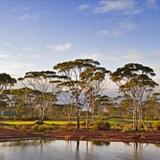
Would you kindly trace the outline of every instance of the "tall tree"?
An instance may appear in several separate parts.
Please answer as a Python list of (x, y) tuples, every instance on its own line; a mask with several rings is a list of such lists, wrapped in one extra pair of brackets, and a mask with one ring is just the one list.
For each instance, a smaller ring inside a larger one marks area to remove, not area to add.
[[(8, 106), (10, 106), (10, 110), (14, 111), (15, 114), (16, 112), (17, 118), (23, 118), (28, 119), (26, 118), (33, 119), (35, 117), (37, 112), (35, 111), (37, 110), (36, 107), (35, 107), (38, 102), (37, 101), (37, 96), (42, 94), (40, 93), (42, 92), (35, 90), (34, 90), (30, 88), (15, 88), (17, 89), (13, 89), (7, 90), (3, 92), (6, 98), (6, 102), (8, 103)], [(9, 112), (9, 107), (8, 110)]]
[(81, 128), (80, 127), (80, 111), (83, 107), (83, 99), (84, 95), (85, 85), (81, 85), (85, 82), (81, 80), (81, 75), (87, 68), (94, 67), (100, 65), (99, 62), (95, 61), (91, 59), (76, 59), (78, 60), (64, 62), (58, 64), (53, 67), (59, 73), (60, 77), (66, 78), (61, 81), (60, 81), (59, 85), (62, 86), (63, 89), (68, 91), (73, 100), (74, 106), (76, 106), (76, 111), (77, 125), (77, 129)]
[[(104, 90), (104, 88), (106, 88), (107, 81), (111, 72), (108, 70), (104, 68), (99, 66), (100, 64), (99, 62), (99, 65), (93, 66), (90, 67), (85, 69), (81, 74), (80, 76), (82, 83), (82, 85), (84, 89), (84, 99), (86, 103), (86, 126), (88, 129), (89, 125), (89, 111), (91, 111), (93, 116), (94, 112), (95, 104), (97, 96), (102, 94)], [(105, 97), (104, 95), (103, 97), (99, 98), (99, 101), (101, 98), (101, 103), (103, 98), (104, 101)], [(92, 119), (93, 121), (93, 118)]]
[(160, 93), (156, 92), (155, 92), (151, 94), (149, 98), (148, 98), (144, 104), (144, 111), (147, 118), (154, 119), (159, 119), (160, 121)]
[(155, 74), (152, 68), (145, 66), (141, 64), (133, 63), (129, 63), (131, 64), (127, 64), (123, 67), (119, 68), (114, 72), (113, 72), (111, 77), (114, 83), (115, 82), (119, 87), (119, 89), (124, 95), (129, 97), (133, 102), (133, 128), (138, 131), (138, 127), (142, 125), (143, 123), (143, 115), (142, 110), (143, 104), (146, 98), (150, 92), (149, 93), (150, 89), (151, 89), (158, 85), (152, 78)]
[(17, 82), (15, 78), (13, 78), (8, 74), (4, 73), (0, 73), (0, 91), (4, 90), (8, 90), (6, 89), (10, 88)]
[(37, 99), (39, 106), (39, 123), (43, 123), (43, 122), (45, 115), (46, 110), (50, 104), (50, 103), (55, 101), (56, 100), (55, 98), (56, 90), (56, 86), (51, 83), (51, 82), (55, 77), (56, 76), (55, 72), (51, 71), (36, 71), (32, 72), (27, 72), (23, 78), (19, 78), (19, 81), (21, 81), (25, 87), (31, 88), (35, 90), (40, 92), (41, 93), (37, 95)]
[(4, 91), (11, 88), (11, 87), (15, 85), (17, 81), (15, 80), (17, 79), (13, 78), (8, 74), (4, 73), (0, 73), (0, 98), (1, 104), (5, 104), (4, 103), (6, 104), (5, 100), (6, 102), (6, 99), (3, 94), (3, 90)]

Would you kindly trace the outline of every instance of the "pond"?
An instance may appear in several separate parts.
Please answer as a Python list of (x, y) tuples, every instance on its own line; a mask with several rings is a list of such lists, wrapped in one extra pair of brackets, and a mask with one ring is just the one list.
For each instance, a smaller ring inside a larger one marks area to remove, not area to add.
[(54, 140), (20, 140), (22, 141), (4, 142), (0, 142), (0, 160), (160, 160), (160, 145), (156, 144), (138, 143), (133, 143), (111, 142), (106, 142), (84, 141), (74, 141)]

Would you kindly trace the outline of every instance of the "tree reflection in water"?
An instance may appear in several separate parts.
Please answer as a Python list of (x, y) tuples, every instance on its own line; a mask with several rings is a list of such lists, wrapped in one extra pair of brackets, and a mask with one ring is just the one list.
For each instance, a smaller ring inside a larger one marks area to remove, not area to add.
[[(37, 139), (39, 140), (27, 140), (10, 142), (0, 143), (0, 160), (31, 160), (29, 159), (36, 160), (150, 160), (153, 158), (157, 160), (159, 159), (160, 154), (160, 145), (156, 144), (133, 143), (112, 142), (92, 141), (72, 141), (54, 140), (56, 141), (41, 139)], [(20, 157), (16, 157), (17, 154)]]

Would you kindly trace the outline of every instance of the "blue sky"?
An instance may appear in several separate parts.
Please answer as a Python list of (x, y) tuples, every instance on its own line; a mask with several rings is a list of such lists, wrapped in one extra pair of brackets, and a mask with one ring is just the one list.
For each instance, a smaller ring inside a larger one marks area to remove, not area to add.
[(112, 71), (126, 63), (133, 62), (143, 63), (145, 65), (149, 65), (153, 67), (157, 73), (160, 72), (160, 66), (159, 62), (160, 58), (160, 0), (0, 0), (0, 72), (6, 72), (16, 77), (23, 76), (25, 72), (33, 70), (50, 70), (54, 64), (64, 61), (79, 58), (92, 58), (100, 61), (102, 65), (112, 70)]

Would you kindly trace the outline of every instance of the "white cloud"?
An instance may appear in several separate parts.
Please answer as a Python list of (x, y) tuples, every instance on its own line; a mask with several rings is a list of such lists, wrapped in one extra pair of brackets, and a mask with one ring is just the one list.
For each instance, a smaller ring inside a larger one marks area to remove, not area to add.
[(89, 54), (83, 55), (82, 54), (82, 58), (90, 58), (96, 60), (101, 61), (105, 59), (105, 55), (102, 53), (98, 52), (94, 52)]
[(9, 57), (5, 54), (0, 54), (0, 59), (1, 59)]
[(110, 35), (110, 32), (107, 30), (100, 30), (98, 33), (101, 35), (105, 35), (106, 36)]
[(104, 29), (99, 31), (98, 33), (101, 35), (109, 36), (112, 37), (124, 35), (129, 32), (131, 32), (137, 29), (138, 28), (136, 24), (130, 21), (125, 21), (117, 23), (115, 27), (112, 27), (114, 28), (110, 30), (106, 30)]
[(39, 56), (39, 55), (33, 53), (28, 54), (22, 53), (24, 54), (19, 53), (21, 54), (16, 53), (18, 54), (12, 53), (14, 54), (0, 54), (0, 62), (1, 66), (0, 69), (0, 73), (1, 73), (5, 72), (10, 74), (15, 77), (19, 77), (23, 75), (24, 75), (25, 72), (38, 68), (36, 62), (35, 62)]
[(118, 65), (126, 63), (134, 62), (138, 62), (141, 61), (142, 57), (142, 52), (141, 54), (138, 50), (134, 49), (136, 50), (129, 50), (124, 52), (123, 51), (124, 55), (121, 54), (121, 51), (109, 53), (110, 52), (90, 52), (92, 53), (82, 55), (81, 59), (82, 58), (90, 58), (96, 60), (97, 60), (104, 63), (104, 64), (108, 64), (108, 62), (114, 64)]
[(130, 21), (122, 21), (124, 22), (120, 22), (119, 25), (120, 29), (123, 30), (128, 31), (132, 31), (136, 29), (137, 29), (137, 25), (134, 23)]
[(39, 15), (34, 15), (27, 13), (24, 14), (19, 16), (18, 19), (21, 20), (38, 20), (39, 19)]
[(115, 55), (115, 57), (113, 52), (113, 54), (104, 52), (90, 52), (92, 53), (84, 54), (79, 58), (89, 58), (95, 60), (96, 60), (103, 63), (104, 64), (108, 64), (108, 62), (110, 62), (116, 64), (120, 61), (120, 58)]
[(122, 11), (126, 14), (133, 13), (131, 14), (136, 14), (140, 12), (141, 11), (137, 8), (137, 4), (135, 0), (102, 0), (96, 8), (95, 6), (94, 12), (97, 13), (105, 13), (113, 11)]
[(0, 55), (0, 62), (1, 66), (0, 69), (0, 73), (4, 73), (5, 72), (10, 74), (15, 77), (23, 76), (21, 75), (24, 74), (24, 72), (32, 69), (33, 65), (28, 62), (26, 62), (26, 57), (21, 55), (11, 55), (7, 54), (9, 55), (5, 54), (7, 55)]
[(72, 45), (71, 43), (65, 43), (61, 44), (51, 44), (53, 45), (50, 44), (46, 45), (46, 47), (52, 49), (54, 51), (59, 52), (63, 52), (68, 50), (71, 49)]
[(20, 13), (24, 11), (27, 11), (31, 9), (31, 7), (29, 6), (26, 6), (22, 7), (18, 7), (13, 9), (13, 12)]
[(142, 56), (141, 58), (141, 53), (139, 51), (135, 50), (129, 50), (131, 51), (127, 51), (126, 54), (127, 55), (122, 56), (122, 61), (132, 62), (136, 62), (141, 60)]
[(102, 30), (98, 32), (100, 35), (108, 36), (111, 37), (115, 37), (120, 36), (125, 34), (126, 32), (123, 31), (125, 30), (116, 29), (118, 30), (109, 30), (111, 31), (107, 30)]
[(79, 9), (79, 10), (83, 11), (89, 9), (90, 7), (90, 5), (88, 4), (82, 4), (78, 7)]
[(149, 9), (155, 9), (159, 6), (157, 5), (158, 0), (124, 0), (99, 0), (97, 4), (93, 5), (94, 4), (83, 4), (79, 6), (79, 9), (82, 10), (86, 10), (90, 8), (90, 10), (95, 14), (115, 13), (113, 14), (117, 13), (118, 15), (120, 14), (126, 16), (136, 15), (148, 10)]

